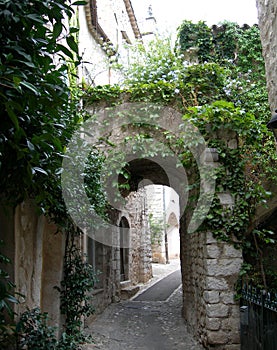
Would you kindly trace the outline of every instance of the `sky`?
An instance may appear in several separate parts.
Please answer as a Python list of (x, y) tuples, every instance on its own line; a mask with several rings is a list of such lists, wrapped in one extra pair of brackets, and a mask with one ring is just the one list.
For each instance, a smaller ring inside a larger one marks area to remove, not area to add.
[(153, 15), (156, 18), (159, 29), (173, 31), (178, 27), (184, 19), (189, 20), (195, 23), (201, 20), (205, 21), (209, 25), (217, 24), (225, 20), (236, 22), (241, 25), (246, 23), (252, 25), (258, 22), (257, 17), (256, 0), (151, 0), (132, 0), (133, 7), (138, 17), (147, 15), (147, 10), (150, 4), (152, 5)]

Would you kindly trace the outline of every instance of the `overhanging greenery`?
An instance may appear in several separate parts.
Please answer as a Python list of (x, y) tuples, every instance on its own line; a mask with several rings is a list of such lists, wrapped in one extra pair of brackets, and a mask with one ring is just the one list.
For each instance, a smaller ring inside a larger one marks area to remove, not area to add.
[[(275, 234), (270, 230), (265, 230), (260, 223), (254, 220), (257, 207), (265, 204), (271, 195), (268, 185), (276, 180), (276, 156), (273, 138), (266, 128), (269, 110), (263, 61), (258, 27), (240, 27), (236, 24), (226, 22), (210, 29), (203, 21), (196, 24), (186, 21), (180, 26), (176, 47), (172, 49), (169, 40), (158, 39), (150, 44), (148, 51), (140, 44), (135, 48), (132, 64), (126, 68), (126, 78), (120, 86), (107, 86), (87, 89), (84, 94), (84, 101), (88, 104), (105, 101), (108, 107), (113, 96), (112, 105), (126, 101), (155, 102), (171, 106), (182, 112), (185, 118), (197, 126), (210, 147), (218, 149), (220, 166), (217, 171), (216, 193), (228, 192), (234, 199), (234, 207), (224, 209), (216, 196), (213, 202), (212, 207), (203, 228), (211, 230), (218, 239), (231, 242), (243, 249), (245, 260), (241, 274), (254, 279), (256, 283), (265, 287), (276, 288), (276, 275), (272, 274), (268, 275), (263, 266), (266, 262), (262, 252), (265, 247), (275, 243)], [(217, 135), (221, 132), (235, 132), (237, 136), (237, 148), (229, 148)], [(188, 153), (184, 152), (181, 158), (185, 167), (192, 167)], [(180, 141), (172, 138), (171, 147), (180, 146)], [(171, 138), (167, 134), (167, 141)]]

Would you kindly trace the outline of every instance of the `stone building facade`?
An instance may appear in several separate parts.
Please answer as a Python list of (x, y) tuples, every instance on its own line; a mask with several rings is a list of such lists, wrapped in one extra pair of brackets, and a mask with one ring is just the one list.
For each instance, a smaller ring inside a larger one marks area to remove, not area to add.
[(109, 0), (91, 0), (87, 5), (79, 7), (78, 12), (78, 20), (80, 28), (79, 39), (79, 52), (83, 58), (83, 62), (80, 68), (79, 75), (84, 78), (87, 84), (97, 85), (112, 84), (118, 83), (120, 79), (120, 73), (112, 68), (116, 60), (122, 63), (127, 63), (128, 59), (128, 46), (138, 40), (142, 40), (142, 35), (136, 19), (132, 4), (130, 0), (113, 1)]
[(130, 193), (126, 199), (126, 203), (124, 208), (116, 213), (112, 221), (114, 228), (114, 234), (117, 238), (118, 244), (113, 246), (108, 246), (90, 238), (88, 234), (84, 236), (85, 243), (83, 246), (89, 261), (98, 273), (98, 281), (93, 292), (93, 304), (97, 313), (101, 312), (108, 305), (112, 302), (118, 301), (122, 298), (128, 298), (138, 291), (138, 284), (145, 283), (152, 278), (152, 267), (151, 263), (152, 259), (150, 239), (150, 230), (148, 220), (146, 198), (144, 189), (140, 189), (139, 191)]
[(171, 259), (180, 258), (180, 241), (179, 228), (180, 212), (179, 197), (177, 193), (169, 187), (160, 185), (150, 185), (145, 187), (146, 191), (147, 204), (149, 215), (151, 216), (150, 223), (150, 227), (151, 229), (151, 224), (156, 225), (156, 229), (151, 238), (152, 248), (152, 261), (158, 263), (169, 263)]
[(277, 48), (277, 4), (275, 0), (256, 0), (258, 11), (258, 17), (260, 30), (261, 34), (261, 38), (263, 50), (263, 54), (265, 62), (266, 73), (270, 107), (273, 114), (277, 107), (277, 54), (276, 56)]

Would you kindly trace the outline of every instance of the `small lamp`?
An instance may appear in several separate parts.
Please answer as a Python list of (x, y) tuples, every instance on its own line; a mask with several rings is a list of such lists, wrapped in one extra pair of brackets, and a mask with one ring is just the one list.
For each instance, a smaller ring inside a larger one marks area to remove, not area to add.
[(277, 109), (276, 109), (274, 114), (271, 119), (267, 124), (268, 129), (271, 129), (273, 132), (275, 138), (276, 144), (277, 142)]

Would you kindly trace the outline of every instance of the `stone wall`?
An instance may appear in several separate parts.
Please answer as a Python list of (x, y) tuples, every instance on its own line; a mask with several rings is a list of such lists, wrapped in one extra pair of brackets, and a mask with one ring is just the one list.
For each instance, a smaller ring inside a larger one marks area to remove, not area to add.
[(277, 109), (277, 54), (276, 56), (277, 48), (277, 4), (276, 0), (256, 0), (258, 11), (258, 15), (259, 25), (261, 33), (261, 38), (263, 50), (263, 54), (265, 61), (267, 84), (269, 96), (269, 100), (270, 106), (272, 113)]
[[(92, 293), (92, 302), (95, 312), (91, 317), (87, 320), (88, 324), (93, 320), (95, 316), (103, 311), (110, 303), (120, 301), (120, 286), (119, 263), (119, 253), (117, 248), (107, 246), (97, 242), (94, 242), (94, 248), (90, 244), (86, 251), (90, 263), (94, 266), (97, 273), (97, 277), (98, 281), (95, 285), (94, 289)], [(90, 249), (93, 249), (93, 261), (90, 260), (91, 256)]]
[(126, 210), (130, 221), (130, 233), (131, 237), (130, 254), (130, 280), (133, 285), (147, 282), (152, 276), (152, 266), (151, 264), (152, 256), (150, 234), (150, 228), (149, 228), (145, 189), (141, 188), (136, 192), (131, 192), (127, 198)]
[[(145, 193), (145, 189), (141, 189), (136, 192), (131, 192), (126, 199), (126, 204), (123, 210), (117, 212), (116, 216), (111, 220), (114, 224), (114, 232), (115, 240), (119, 246), (110, 247), (92, 240), (88, 237), (83, 250), (88, 254), (88, 261), (100, 272), (99, 277), (99, 282), (97, 283), (93, 292), (93, 304), (95, 308), (96, 314), (100, 313), (112, 302), (116, 302), (120, 300), (122, 290), (128, 288), (132, 291), (132, 286), (147, 282), (152, 276), (150, 233), (149, 229), (146, 205)], [(128, 257), (128, 271), (125, 271), (126, 275), (123, 281), (121, 277), (120, 234), (120, 224), (122, 220), (128, 223), (129, 231), (129, 246), (124, 248)], [(94, 318), (94, 314), (88, 321), (88, 323)]]
[(59, 309), (60, 303), (59, 292), (53, 288), (59, 285), (62, 278), (64, 242), (62, 235), (58, 233), (56, 226), (52, 224), (43, 216), (37, 215), (37, 209), (32, 201), (27, 200), (16, 207), (15, 210), (1, 210), (0, 219), (0, 237), (6, 243), (3, 253), (10, 258), (12, 263), (9, 267), (11, 279), (16, 283), (16, 291), (22, 294), (21, 303), (15, 306), (15, 310), (19, 316), (23, 312), (28, 308), (40, 307), (42, 311), (49, 313), (51, 325), (59, 327), (62, 322)]
[[(188, 209), (180, 219), (181, 256), (181, 260), (183, 287), (183, 314), (189, 326), (194, 334), (207, 349), (215, 348), (219, 350), (240, 350), (240, 323), (239, 304), (234, 300), (235, 290), (235, 286), (243, 260), (241, 250), (237, 250), (231, 245), (225, 242), (218, 242), (213, 236), (211, 232), (195, 232), (188, 235), (186, 227), (190, 221), (192, 213)], [(204, 156), (205, 163), (213, 168), (219, 165), (216, 149), (210, 149), (212, 155), (206, 152)], [(225, 207), (231, 207), (233, 204), (232, 196), (228, 193), (220, 193), (218, 195), (221, 205)], [(237, 147), (233, 133), (223, 134), (219, 138), (223, 139), (229, 147)], [(202, 186), (209, 186), (206, 182)], [(193, 179), (193, 171), (191, 176)]]
[(240, 350), (240, 324), (239, 305), (234, 299), (235, 290), (234, 288), (242, 262), (242, 253), (229, 244), (225, 243), (219, 243), (213, 237), (211, 233), (197, 233), (186, 236), (185, 245), (185, 250), (183, 246), (183, 292), (184, 290), (183, 314), (195, 336), (209, 349), (213, 348), (225, 350), (229, 349)]

